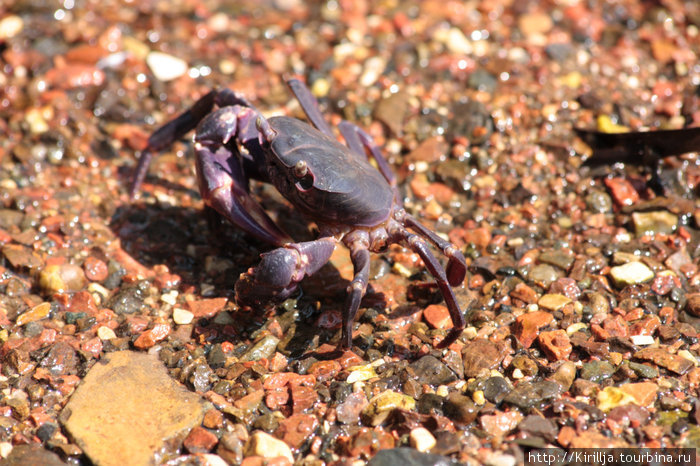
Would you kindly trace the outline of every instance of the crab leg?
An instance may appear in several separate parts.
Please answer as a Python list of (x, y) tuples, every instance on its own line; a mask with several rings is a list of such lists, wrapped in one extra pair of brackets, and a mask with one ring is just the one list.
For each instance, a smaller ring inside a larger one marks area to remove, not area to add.
[(343, 320), (342, 333), (340, 347), (347, 349), (352, 347), (352, 329), (356, 314), (359, 308), (361, 300), (366, 292), (369, 278), (370, 260), (370, 254), (368, 249), (364, 245), (351, 249), (351, 259), (353, 263), (355, 274), (353, 279), (346, 292), (348, 292), (342, 316)]
[(297, 79), (289, 79), (286, 83), (299, 102), (304, 112), (311, 123), (321, 132), (331, 137), (335, 138), (330, 127), (323, 117), (318, 107), (318, 102), (304, 83)]
[(455, 296), (449, 284), (445, 271), (430, 250), (424, 240), (417, 235), (409, 232), (401, 227), (396, 234), (407, 243), (410, 248), (420, 256), (429, 272), (433, 275), (444, 299), (453, 323), (453, 328), (445, 338), (440, 343), (438, 347), (443, 348), (448, 346), (456, 340), (461, 334), (465, 326), (465, 318), (458, 304)]
[(448, 264), (446, 269), (447, 279), (451, 286), (457, 286), (461, 284), (465, 278), (467, 266), (463, 255), (461, 251), (449, 242), (443, 239), (434, 232), (423, 225), (416, 219), (412, 216), (408, 214), (404, 214), (403, 218), (406, 226), (416, 231), (422, 236), (430, 241), (434, 245), (442, 251), (448, 259)]
[(158, 152), (168, 147), (174, 142), (196, 127), (203, 118), (210, 112), (214, 105), (218, 91), (212, 90), (192, 105), (192, 107), (158, 129), (149, 137), (147, 147), (142, 151), (134, 174), (130, 191), (130, 196), (134, 198), (142, 183), (147, 173), (154, 152)]
[(313, 241), (298, 243), (289, 243), (281, 247), (261, 255), (261, 260), (258, 265), (241, 274), (235, 286), (236, 301), (239, 305), (246, 306), (258, 305), (270, 301), (279, 301), (285, 299), (292, 294), (301, 280), (317, 271), (329, 260), (337, 242), (329, 236)]

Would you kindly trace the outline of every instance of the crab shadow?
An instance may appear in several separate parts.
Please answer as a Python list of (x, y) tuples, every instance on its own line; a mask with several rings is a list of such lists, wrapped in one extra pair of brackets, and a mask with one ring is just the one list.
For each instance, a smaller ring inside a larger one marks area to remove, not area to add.
[[(259, 264), (260, 254), (272, 250), (270, 245), (243, 232), (224, 220), (215, 212), (207, 208), (174, 206), (137, 201), (118, 207), (111, 217), (110, 227), (120, 240), (122, 249), (136, 261), (150, 270), (159, 265), (167, 266), (167, 273), (179, 276), (181, 281), (174, 289), (200, 293), (205, 297), (225, 297), (234, 302), (234, 286), (240, 274)], [(299, 329), (306, 329), (293, 336), (292, 346), (308, 347), (314, 337), (318, 317), (327, 309), (342, 309), (349, 281), (342, 277), (338, 269), (329, 263), (314, 275), (300, 282), (301, 296), (322, 302), (319, 310), (300, 313)], [(215, 318), (197, 320), (195, 328), (196, 333), (207, 327), (207, 342), (214, 343), (225, 340), (239, 341), (264, 325), (271, 315), (283, 313), (281, 307), (271, 304), (255, 311), (240, 310), (237, 306), (230, 305), (226, 307), (235, 325), (218, 324)], [(282, 227), (298, 241), (307, 241), (315, 238), (306, 225), (286, 204), (273, 200), (266, 200), (266, 208), (277, 213)], [(373, 303), (382, 300), (370, 287), (368, 291)], [(321, 332), (324, 340), (338, 339), (328, 332)], [(166, 273), (164, 268), (156, 268), (154, 279), (158, 280), (158, 273)], [(329, 285), (320, 291), (316, 286), (319, 281)]]

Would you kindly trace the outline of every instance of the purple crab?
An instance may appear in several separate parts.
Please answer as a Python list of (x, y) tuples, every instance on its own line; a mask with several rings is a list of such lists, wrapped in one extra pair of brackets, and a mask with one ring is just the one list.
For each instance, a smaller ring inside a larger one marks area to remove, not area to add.
[[(287, 83), (313, 126), (292, 117), (277, 116), (266, 119), (245, 98), (229, 89), (213, 90), (201, 98), (189, 109), (154, 132), (140, 157), (131, 188), (133, 198), (145, 177), (153, 154), (164, 149), (196, 127), (194, 146), (198, 184), (203, 201), (241, 229), (273, 245), (277, 248), (262, 254), (260, 264), (241, 275), (235, 286), (236, 302), (242, 306), (253, 306), (285, 299), (293, 293), (302, 279), (318, 271), (330, 258), (337, 243), (341, 242), (349, 249), (354, 270), (343, 311), (341, 348), (351, 348), (353, 322), (368, 285), (371, 252), (383, 252), (391, 243), (401, 243), (417, 253), (435, 279), (449, 311), (454, 327), (440, 343), (440, 347), (446, 347), (457, 339), (465, 326), (465, 320), (451, 287), (462, 283), (466, 273), (466, 263), (459, 249), (420, 223), (402, 208), (392, 171), (371, 137), (359, 127), (346, 121), (341, 122), (338, 128), (347, 145), (338, 142), (320, 112), (316, 100), (301, 81), (292, 78)], [(249, 179), (271, 183), (298, 211), (318, 225), (319, 239), (296, 243), (273, 222), (249, 191)], [(445, 269), (430, 250), (428, 243), (440, 249), (448, 260)], [(370, 164), (369, 157), (375, 160), (378, 170)]]

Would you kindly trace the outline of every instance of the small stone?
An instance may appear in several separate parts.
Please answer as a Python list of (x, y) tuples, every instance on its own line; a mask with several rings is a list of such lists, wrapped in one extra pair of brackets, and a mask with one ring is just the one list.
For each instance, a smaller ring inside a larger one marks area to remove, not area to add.
[(530, 281), (543, 288), (549, 288), (549, 286), (559, 278), (559, 272), (552, 266), (548, 264), (539, 264), (534, 266), (527, 277)]
[(209, 318), (213, 316), (226, 306), (227, 299), (223, 297), (219, 298), (203, 299), (202, 300), (188, 301), (187, 305), (196, 318)]
[(256, 361), (264, 358), (269, 359), (274, 355), (280, 339), (272, 335), (267, 335), (256, 343), (244, 353), (240, 356), (240, 361), (244, 362), (247, 361)]
[(413, 448), (403, 447), (398, 448), (389, 448), (381, 449), (372, 459), (367, 462), (367, 466), (394, 466), (398, 465), (405, 466), (457, 466), (459, 464), (457, 461), (447, 457), (434, 454), (420, 452)]
[(357, 425), (360, 421), (360, 414), (368, 406), (368, 401), (363, 391), (349, 394), (344, 402), (340, 404), (336, 407), (336, 413), (337, 419), (340, 423), (348, 425)]
[(630, 403), (636, 403), (635, 399), (633, 396), (617, 387), (606, 387), (599, 392), (596, 399), (598, 408), (605, 412), (609, 411), (616, 407)]
[(351, 371), (346, 379), (346, 383), (351, 384), (355, 383), (355, 382), (368, 380), (377, 377), (377, 372), (376, 374), (375, 367), (371, 364), (360, 366), (354, 366), (347, 369)]
[(448, 384), (458, 379), (457, 378), (453, 371), (448, 368), (442, 361), (431, 355), (426, 355), (410, 364), (409, 366), (415, 373), (417, 380), (420, 384), (426, 384), (434, 386)]
[(594, 383), (599, 383), (612, 376), (615, 370), (611, 363), (605, 361), (591, 361), (583, 364), (581, 369), (580, 378), (590, 381)]
[(678, 217), (670, 212), (665, 211), (639, 212), (632, 212), (632, 219), (635, 230), (635, 236), (640, 237), (646, 235), (667, 234), (671, 234), (675, 232), (678, 224)]
[(653, 336), (649, 335), (631, 335), (630, 339), (634, 345), (641, 346), (646, 346), (651, 345), (655, 343), (655, 340)]
[(544, 311), (536, 311), (523, 314), (516, 318), (514, 333), (516, 337), (524, 347), (529, 348), (537, 337), (540, 328), (546, 327), (548, 325), (552, 322), (553, 318), (552, 314)]
[(576, 375), (576, 364), (570, 361), (564, 361), (556, 370), (554, 374), (552, 374), (551, 379), (558, 383), (562, 388), (563, 391), (568, 391), (575, 379)]
[(83, 264), (84, 273), (88, 280), (92, 281), (101, 282), (105, 280), (108, 277), (109, 273), (107, 265), (104, 261), (90, 256), (85, 261)]
[(445, 398), (443, 410), (450, 419), (463, 424), (469, 424), (475, 420), (478, 414), (479, 409), (472, 399), (458, 392), (452, 392)]
[(179, 58), (168, 54), (156, 51), (151, 51), (146, 57), (146, 63), (151, 71), (158, 80), (165, 82), (176, 79), (182, 76), (187, 72), (188, 66), (186, 62)]
[(556, 311), (563, 307), (571, 302), (571, 299), (561, 294), (544, 294), (538, 301), (538, 306), (543, 309), (551, 311)]
[(654, 272), (642, 262), (630, 262), (610, 269), (610, 274), (613, 280), (618, 287), (640, 284), (652, 280), (654, 277)]
[(51, 304), (48, 302), (43, 302), (33, 307), (33, 308), (17, 317), (16, 325), (20, 326), (46, 318), (50, 315), (51, 308)]
[(414, 399), (406, 395), (391, 390), (387, 390), (371, 398), (366, 408), (364, 409), (362, 414), (371, 420), (372, 425), (379, 425), (384, 418), (379, 419), (378, 416), (384, 413), (388, 413), (397, 408), (408, 410), (414, 409), (416, 403)]
[(66, 292), (75, 292), (81, 290), (87, 283), (84, 271), (81, 267), (73, 264), (64, 264), (62, 265), (49, 265), (40, 272), (39, 279), (39, 283), (43, 290), (48, 294), (52, 294)]
[(464, 366), (464, 373), (466, 377), (476, 377), (483, 372), (496, 368), (503, 358), (501, 353), (496, 344), (486, 339), (475, 339), (464, 348), (462, 353)]
[(423, 312), (423, 317), (430, 326), (435, 329), (445, 329), (452, 328), (453, 324), (448, 309), (443, 305), (429, 305)]
[(24, 26), (24, 23), (21, 17), (17, 15), (8, 15), (0, 20), (0, 41), (6, 40), (11, 38), (15, 36), (21, 32)]
[(531, 13), (526, 13), (519, 16), (518, 21), (518, 27), (524, 36), (529, 37), (545, 34), (551, 30), (553, 23), (551, 16), (545, 12), (535, 12)]
[(566, 331), (560, 329), (552, 331), (541, 332), (538, 337), (539, 344), (550, 360), (556, 361), (568, 358), (573, 349)]
[(191, 453), (206, 453), (212, 450), (218, 442), (218, 439), (215, 434), (200, 426), (195, 426), (190, 432), (183, 442), (183, 446)]
[(110, 340), (116, 338), (116, 335), (114, 331), (110, 328), (106, 326), (100, 326), (97, 330), (97, 336), (98, 336), (100, 340)]
[(13, 244), (7, 244), (2, 247), (2, 255), (15, 270), (26, 269), (30, 271), (34, 271), (43, 265), (43, 262), (36, 252), (33, 251), (29, 248), (21, 245)]
[(696, 317), (700, 317), (700, 293), (693, 293), (686, 296), (687, 300), (685, 310), (692, 315)]
[(409, 437), (409, 442), (411, 446), (420, 452), (427, 452), (436, 445), (436, 439), (428, 430), (423, 427), (419, 427), (411, 430)]
[[(617, 204), (623, 207), (633, 205), (639, 201), (639, 193), (637, 192), (629, 181), (623, 178), (607, 178), (603, 181), (610, 191), (612, 197)], [(612, 131), (604, 131), (607, 132), (614, 132)]]
[(672, 354), (663, 348), (645, 348), (635, 353), (634, 357), (638, 359), (649, 360), (660, 366), (665, 368), (679, 375), (682, 375), (689, 371), (695, 365), (691, 361), (677, 354)]
[(483, 429), (491, 436), (500, 437), (515, 429), (524, 416), (519, 411), (510, 411), (508, 412), (498, 412), (492, 415), (482, 415), (479, 419)]
[(548, 250), (543, 252), (538, 256), (538, 260), (540, 263), (549, 264), (563, 270), (569, 270), (575, 259), (574, 253), (566, 249), (558, 249), (554, 250)]
[(194, 313), (178, 307), (174, 307), (172, 317), (174, 322), (179, 325), (186, 325), (191, 324), (194, 319)]
[(553, 381), (546, 380), (533, 383), (522, 381), (504, 398), (504, 402), (510, 403), (523, 409), (528, 409), (536, 407), (553, 398), (559, 395), (561, 388), (559, 384)]
[(291, 464), (295, 461), (291, 450), (286, 443), (262, 431), (257, 431), (251, 436), (246, 444), (244, 454), (246, 457), (253, 456), (258, 456), (269, 459), (280, 457), (286, 458)]
[(297, 450), (311, 437), (318, 427), (319, 422), (316, 416), (311, 414), (293, 414), (293, 415), (281, 421), (278, 428), (275, 432), (275, 435), (283, 440), (289, 446)]
[(138, 338), (133, 343), (136, 348), (141, 349), (147, 349), (153, 347), (157, 343), (163, 340), (170, 334), (171, 328), (168, 324), (156, 324), (150, 329), (140, 334)]
[(519, 431), (524, 432), (532, 436), (542, 437), (548, 442), (552, 442), (555, 440), (558, 433), (558, 429), (556, 423), (551, 419), (542, 417), (541, 415), (531, 414), (526, 417), (519, 423), (518, 428)]

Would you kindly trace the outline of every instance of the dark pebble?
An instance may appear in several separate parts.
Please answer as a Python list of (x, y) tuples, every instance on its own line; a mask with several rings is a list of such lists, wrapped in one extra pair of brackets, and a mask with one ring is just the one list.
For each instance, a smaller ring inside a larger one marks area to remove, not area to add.
[(522, 432), (524, 432), (532, 436), (540, 437), (549, 442), (553, 442), (556, 438), (559, 430), (555, 422), (548, 418), (544, 418), (539, 415), (533, 414), (526, 417), (518, 424), (518, 429)]
[(444, 411), (447, 416), (454, 421), (459, 423), (468, 424), (475, 420), (479, 410), (475, 403), (468, 397), (457, 392), (451, 392), (445, 400)]
[(541, 381), (533, 383), (527, 382), (522, 382), (516, 386), (514, 390), (509, 393), (504, 399), (504, 401), (524, 409), (536, 407), (557, 396), (560, 391), (560, 385), (553, 381)]
[(434, 356), (430, 355), (426, 355), (410, 364), (409, 366), (415, 373), (417, 379), (420, 384), (426, 384), (435, 386), (440, 385), (447, 384), (456, 380), (457, 378), (453, 371), (450, 369), (441, 361)]
[(121, 288), (109, 301), (107, 306), (119, 315), (126, 314), (132, 314), (140, 311), (143, 305), (145, 286), (140, 283), (134, 285)]
[(581, 378), (595, 383), (599, 383), (612, 376), (615, 371), (614, 367), (608, 361), (591, 361), (583, 364), (580, 373)]
[(442, 414), (443, 410), (443, 405), (445, 401), (445, 398), (436, 394), (430, 393), (426, 393), (421, 395), (417, 402), (416, 407), (419, 413), (424, 414)]
[(380, 451), (366, 464), (369, 466), (394, 466), (399, 464), (403, 466), (455, 466), (460, 463), (450, 458), (434, 454), (422, 453), (412, 448), (400, 447), (401, 448), (385, 449)]

